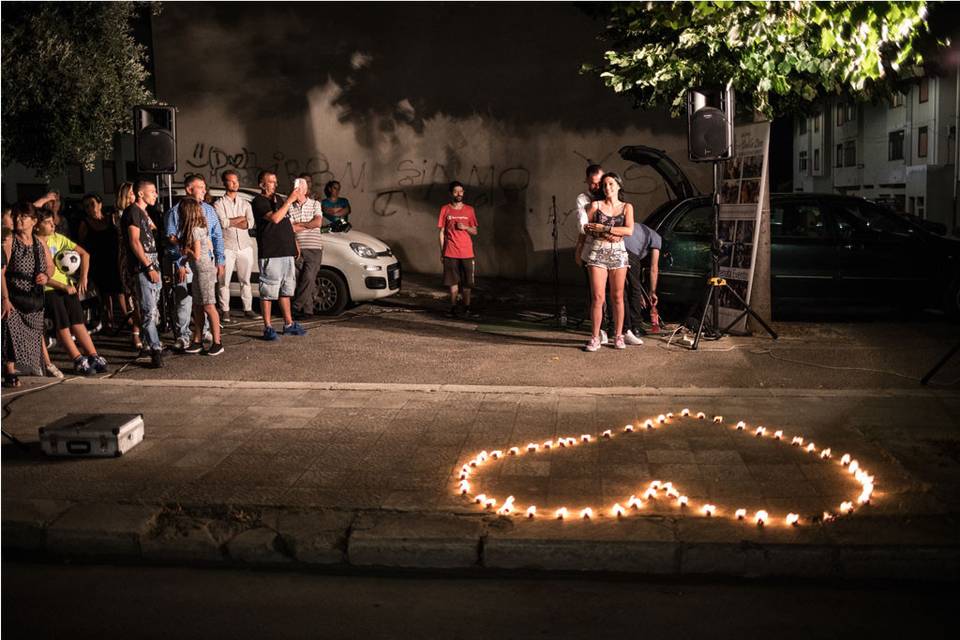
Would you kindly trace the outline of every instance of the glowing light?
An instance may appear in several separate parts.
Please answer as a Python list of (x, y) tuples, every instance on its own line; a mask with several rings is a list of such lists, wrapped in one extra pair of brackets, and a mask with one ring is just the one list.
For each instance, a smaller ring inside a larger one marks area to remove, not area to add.
[(745, 430), (746, 424), (744, 421), (739, 421), (736, 425), (736, 429), (740, 431), (741, 431)]
[(549, 450), (553, 448), (554, 444), (553, 440), (548, 440), (543, 443), (544, 448)]
[(671, 497), (678, 498), (680, 497), (679, 491), (676, 489), (671, 487), (671, 488), (666, 491), (667, 495)]
[(665, 419), (673, 419), (674, 415), (672, 412), (668, 412), (668, 413), (664, 415)]
[(851, 461), (851, 457), (850, 454), (844, 454), (841, 458), (841, 464), (844, 466), (848, 465)]
[(586, 443), (590, 442), (592, 439), (591, 435), (587, 434), (583, 434), (582, 436), (581, 434), (581, 440)]
[(504, 502), (503, 506), (496, 512), (500, 515), (508, 515), (512, 512), (513, 508), (514, 500), (514, 496), (509, 496)]
[(706, 414), (703, 412), (699, 412), (696, 414), (696, 418), (700, 420), (704, 420), (706, 418)]
[(804, 441), (803, 437), (797, 436), (796, 436), (792, 438), (791, 445), (794, 446), (802, 446)]
[(851, 474), (855, 474), (858, 469), (859, 469), (859, 465), (858, 461), (854, 459), (849, 463), (848, 468), (848, 472)]
[(478, 454), (477, 459), (480, 463), (486, 462), (487, 461), (489, 457), (488, 453), (485, 450), (480, 452), (480, 454)]
[(723, 416), (718, 415), (713, 417), (713, 423), (718, 424), (722, 423), (723, 421)]
[(580, 511), (580, 519), (591, 519), (593, 515), (593, 512), (591, 508), (587, 507)]
[(845, 515), (849, 515), (853, 510), (853, 503), (849, 501), (841, 502), (840, 508), (840, 512)]
[(469, 493), (470, 489), (470, 483), (465, 480), (460, 482), (459, 488), (461, 495), (465, 495)]
[[(668, 420), (668, 416), (667, 415), (659, 414), (657, 418), (657, 423), (662, 424), (663, 424)], [(669, 417), (672, 418), (672, 414), (670, 414)]]
[(561, 438), (559, 439), (558, 439), (557, 443), (559, 447), (564, 448), (568, 445), (565, 438)]
[(485, 507), (488, 509), (492, 508), (497, 505), (497, 500), (493, 498), (488, 498), (485, 503)]
[(765, 435), (766, 431), (765, 427), (759, 426), (755, 431), (755, 436), (758, 437), (762, 437)]
[(638, 509), (642, 508), (643, 504), (641, 500), (636, 497), (635, 495), (631, 495), (627, 503), (627, 507), (630, 508)]
[(824, 511), (822, 515), (822, 521), (827, 522), (831, 521), (835, 519), (835, 515), (834, 514), (830, 512)]
[(537, 510), (536, 506), (530, 506), (526, 511), (526, 516), (527, 518), (531, 518), (535, 517)]
[(712, 517), (715, 513), (716, 509), (715, 505), (707, 504), (702, 507), (702, 511), (706, 517)]
[(758, 526), (763, 526), (769, 518), (768, 512), (761, 510), (756, 512), (755, 516), (755, 520)]
[(669, 492), (673, 491), (673, 487), (672, 482), (667, 482), (659, 485), (659, 489), (665, 491), (669, 493)]
[(648, 488), (644, 493), (643, 495), (644, 499), (648, 500), (655, 499), (656, 497), (656, 492), (653, 488)]
[(494, 459), (498, 459), (502, 457), (503, 456), (503, 452), (499, 450), (495, 450), (489, 455)]
[(681, 417), (686, 417), (690, 415), (690, 409), (686, 408), (683, 408), (681, 412)]
[(567, 517), (569, 512), (566, 507), (560, 507), (555, 513), (556, 518), (561, 520)]
[(786, 516), (786, 524), (792, 526), (796, 526), (799, 521), (799, 515), (795, 513), (791, 513)]
[(812, 441), (806, 446), (805, 450), (808, 454), (815, 451), (815, 445)]
[(688, 506), (688, 501), (689, 503), (688, 497), (684, 495), (680, 495), (677, 499), (678, 503), (680, 507), (684, 507)]
[(832, 453), (830, 448), (826, 448), (821, 451), (819, 455), (821, 459), (824, 459), (831, 458)]
[(480, 494), (475, 497), (474, 501), (479, 504), (485, 503), (487, 498), (485, 494)]
[(656, 490), (660, 488), (662, 484), (660, 480), (654, 480), (649, 483), (649, 487)]
[(602, 432), (601, 437), (606, 438), (608, 439), (612, 437), (612, 431), (608, 429)]
[(615, 517), (620, 517), (624, 515), (626, 511), (619, 503), (615, 503), (611, 510), (611, 514)]
[(633, 432), (634, 430), (634, 426), (631, 424), (627, 424), (626, 426), (625, 424), (624, 431), (627, 432)]
[(536, 452), (539, 448), (539, 444), (530, 442), (527, 446), (527, 450), (531, 452)]
[(513, 456), (515, 456), (519, 454), (520, 453), (520, 449), (518, 447), (514, 446), (509, 449), (509, 454)]
[(774, 438), (778, 440), (782, 440), (783, 436), (783, 431), (781, 430), (776, 430), (774, 434)]
[(652, 419), (647, 419), (644, 423), (643, 425), (645, 429), (649, 430), (654, 428), (654, 423)]
[(739, 520), (744, 520), (747, 514), (747, 513), (746, 509), (740, 508), (741, 509), (737, 509), (735, 513), (735, 517)]

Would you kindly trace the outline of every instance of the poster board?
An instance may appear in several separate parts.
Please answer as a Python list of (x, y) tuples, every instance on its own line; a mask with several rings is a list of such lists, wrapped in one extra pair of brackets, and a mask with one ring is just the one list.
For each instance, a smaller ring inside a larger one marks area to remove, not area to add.
[[(723, 163), (721, 169), (719, 219), (719, 235), (722, 245), (718, 274), (749, 304), (751, 297), (763, 204), (768, 183), (769, 122), (758, 122), (739, 126), (735, 130), (735, 157)], [(727, 327), (744, 309), (724, 287), (719, 290), (719, 318), (721, 327)], [(746, 333), (746, 315), (730, 328), (731, 333)]]

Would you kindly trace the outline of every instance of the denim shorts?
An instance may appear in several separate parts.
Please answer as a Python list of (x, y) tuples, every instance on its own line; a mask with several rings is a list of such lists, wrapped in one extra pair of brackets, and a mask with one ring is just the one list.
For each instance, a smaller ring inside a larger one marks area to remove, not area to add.
[(295, 259), (292, 255), (283, 257), (259, 259), (259, 290), (261, 299), (271, 301), (276, 300), (280, 297), (290, 297), (294, 295), (296, 286), (296, 274)]

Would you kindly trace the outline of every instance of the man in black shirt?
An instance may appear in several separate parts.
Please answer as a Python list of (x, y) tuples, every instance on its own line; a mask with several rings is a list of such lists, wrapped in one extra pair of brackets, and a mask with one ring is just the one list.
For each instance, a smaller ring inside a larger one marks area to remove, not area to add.
[(296, 237), (288, 212), (290, 205), (298, 199), (301, 190), (295, 187), (285, 200), (276, 194), (277, 178), (273, 172), (264, 171), (257, 177), (263, 194), (254, 199), (251, 206), (257, 230), (260, 302), (264, 324), (263, 339), (275, 340), (279, 337), (271, 324), (272, 301), (278, 301), (284, 322), (282, 333), (286, 335), (305, 335), (306, 331), (292, 319), (290, 297), (295, 293), (296, 281), (295, 261), (299, 253)]
[(138, 292), (141, 314), (141, 331), (151, 352), (151, 363), (156, 368), (162, 367), (161, 345), (157, 328), (159, 295), (161, 287), (161, 280), (157, 256), (156, 240), (153, 234), (154, 228), (146, 209), (156, 203), (158, 197), (156, 186), (148, 180), (139, 180), (133, 188), (137, 199), (123, 211), (120, 224), (130, 256), (128, 261), (129, 267), (137, 276)]

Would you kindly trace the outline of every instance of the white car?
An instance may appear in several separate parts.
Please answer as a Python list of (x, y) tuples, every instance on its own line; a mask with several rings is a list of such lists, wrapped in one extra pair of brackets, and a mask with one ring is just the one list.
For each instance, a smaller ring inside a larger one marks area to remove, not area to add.
[[(351, 303), (360, 303), (387, 297), (399, 293), (401, 285), (401, 266), (388, 245), (373, 236), (352, 229), (348, 231), (332, 231), (329, 226), (324, 226), (322, 267), (317, 276), (316, 308), (321, 315), (339, 315)], [(259, 193), (256, 189), (241, 188), (239, 196), (251, 202)], [(173, 187), (173, 203), (177, 202), (186, 195), (182, 185)], [(208, 192), (215, 200), (225, 194), (223, 187), (209, 187)], [(168, 207), (166, 188), (161, 187), (159, 205), (166, 211)], [(239, 296), (239, 285), (234, 272), (231, 285), (231, 295)], [(255, 258), (253, 279), (256, 283), (258, 270)], [(259, 297), (258, 287), (253, 286), (253, 295)], [(251, 235), (255, 236), (255, 230), (251, 230)], [(254, 242), (255, 257), (257, 248)]]

